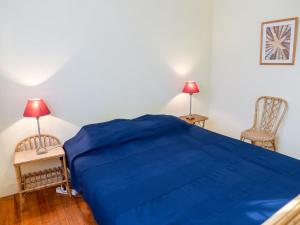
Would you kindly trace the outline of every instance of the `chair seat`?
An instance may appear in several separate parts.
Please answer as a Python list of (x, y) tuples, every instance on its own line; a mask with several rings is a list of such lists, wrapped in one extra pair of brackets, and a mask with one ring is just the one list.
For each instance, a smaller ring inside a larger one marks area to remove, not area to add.
[(249, 129), (242, 132), (242, 136), (245, 140), (246, 139), (256, 142), (254, 141), (271, 141), (275, 139), (274, 134), (270, 132), (261, 130), (253, 129)]

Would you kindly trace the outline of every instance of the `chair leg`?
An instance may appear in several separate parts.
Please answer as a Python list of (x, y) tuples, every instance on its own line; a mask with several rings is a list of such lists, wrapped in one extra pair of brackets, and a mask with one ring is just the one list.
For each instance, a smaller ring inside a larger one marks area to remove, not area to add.
[(261, 145), (261, 147), (262, 147), (269, 150), (274, 151), (276, 152), (276, 148), (275, 141), (263, 141)]
[[(268, 150), (272, 150), (276, 152), (277, 150), (276, 144), (274, 139), (273, 141), (268, 142), (264, 141), (259, 142), (253, 141), (251, 141), (251, 144), (265, 148), (270, 149)], [(241, 141), (245, 141), (245, 139), (241, 133), (240, 139)], [(271, 145), (271, 146), (269, 145), (270, 143)]]
[(272, 142), (271, 140), (272, 148), (273, 146), (273, 151), (275, 151), (276, 153), (277, 149), (276, 144), (274, 139)]
[(240, 138), (240, 140), (242, 141), (246, 140), (245, 139), (241, 133)]

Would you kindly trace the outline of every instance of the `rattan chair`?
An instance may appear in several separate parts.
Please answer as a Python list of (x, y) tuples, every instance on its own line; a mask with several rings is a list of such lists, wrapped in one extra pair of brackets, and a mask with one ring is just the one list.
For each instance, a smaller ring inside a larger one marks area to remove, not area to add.
[(253, 126), (249, 129), (242, 132), (241, 135), (241, 141), (249, 140), (253, 144), (275, 151), (277, 150), (276, 144), (275, 140), (277, 131), (280, 125), (287, 110), (288, 106), (287, 101), (281, 98), (264, 96), (257, 99), (255, 109), (255, 114)]

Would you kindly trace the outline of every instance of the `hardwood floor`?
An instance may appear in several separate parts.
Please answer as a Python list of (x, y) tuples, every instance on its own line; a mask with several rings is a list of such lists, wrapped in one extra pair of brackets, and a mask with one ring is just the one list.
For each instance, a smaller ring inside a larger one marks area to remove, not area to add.
[(70, 197), (58, 194), (55, 193), (55, 189), (47, 189), (41, 191), (30, 193), (25, 196), (25, 202), (23, 211), (20, 213), (18, 195), (0, 198), (0, 225), (97, 225), (88, 206), (81, 197)]

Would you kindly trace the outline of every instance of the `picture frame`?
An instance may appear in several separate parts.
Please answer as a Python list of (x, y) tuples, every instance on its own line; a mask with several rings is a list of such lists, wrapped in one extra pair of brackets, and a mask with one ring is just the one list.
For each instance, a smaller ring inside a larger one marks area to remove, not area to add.
[(299, 21), (298, 17), (293, 17), (295, 18), (290, 18), (278, 20), (269, 21), (261, 23), (261, 29), (260, 52), (260, 65), (294, 65), (295, 63), (297, 40), (298, 27)]

